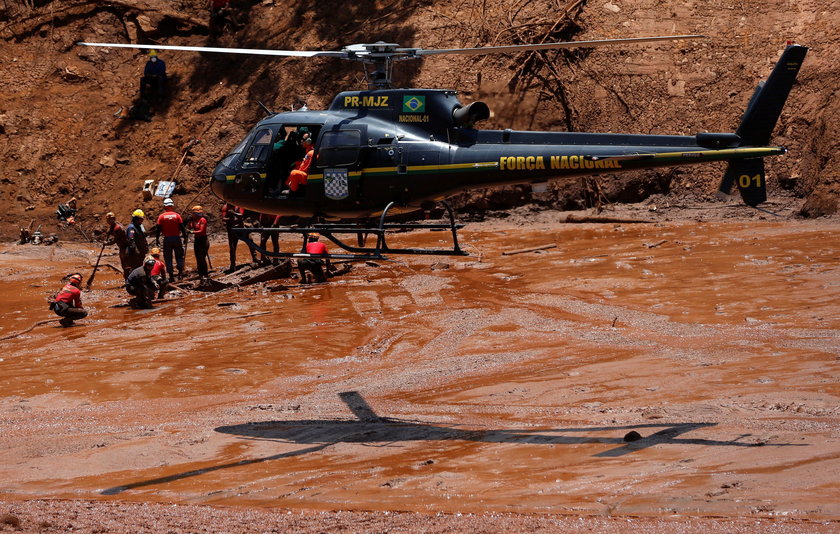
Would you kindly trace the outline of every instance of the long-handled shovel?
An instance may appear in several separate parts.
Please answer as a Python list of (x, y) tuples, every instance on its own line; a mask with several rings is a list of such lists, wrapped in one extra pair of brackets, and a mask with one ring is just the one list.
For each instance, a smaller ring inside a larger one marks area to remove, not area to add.
[(85, 290), (90, 290), (96, 273), (98, 269), (103, 252), (106, 245), (106, 241), (103, 241), (96, 263), (90, 276), (86, 282)]

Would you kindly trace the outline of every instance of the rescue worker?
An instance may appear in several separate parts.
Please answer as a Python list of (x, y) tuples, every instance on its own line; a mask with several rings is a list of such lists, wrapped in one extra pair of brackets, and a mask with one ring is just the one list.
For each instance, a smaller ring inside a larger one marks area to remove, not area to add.
[(282, 188), (280, 183), (283, 178), (288, 172), (288, 166), (293, 160), (288, 159), (289, 155), (286, 149), (286, 132), (285, 128), (281, 126), (275, 137), (272, 147), (272, 153), (266, 169), (267, 176), (265, 184), (266, 190), (265, 192), (266, 196), (276, 196)]
[(242, 28), (238, 20), (230, 0), (209, 0), (210, 13), (209, 30), (210, 36), (216, 36), (220, 34), (225, 26), (229, 26), (235, 31)]
[(164, 236), (163, 245), (163, 253), (167, 271), (170, 282), (174, 282), (175, 278), (174, 274), (172, 257), (174, 252), (178, 273), (178, 278), (181, 279), (184, 275), (184, 247), (188, 242), (188, 234), (183, 222), (182, 217), (174, 210), (174, 202), (170, 197), (163, 200), (164, 212), (158, 217), (155, 229), (156, 241), (156, 245), (160, 246), (160, 235), (162, 231)]
[[(326, 264), (327, 269), (331, 271), (332, 267), (329, 258), (322, 259), (320, 258), (303, 258), (298, 260), (298, 267), (300, 275), (300, 283), (309, 283), (306, 275), (306, 271), (311, 272), (317, 282), (326, 282), (328, 274), (325, 274), (324, 267)], [(329, 254), (326, 246), (319, 241), (320, 236), (316, 233), (310, 233), (305, 246), (305, 250), (306, 254), (325, 255)]]
[(130, 270), (127, 259), (128, 255), (128, 240), (125, 229), (117, 221), (113, 212), (106, 213), (106, 221), (109, 225), (106, 234), (106, 245), (112, 245), (116, 244), (118, 248), (118, 252), (121, 268), (123, 270), (124, 278), (128, 276)]
[(146, 99), (156, 97), (161, 98), (165, 95), (167, 78), (165, 62), (158, 57), (156, 50), (150, 50), (149, 54), (149, 58), (145, 66), (143, 75), (140, 82), (140, 97)]
[[(234, 230), (240, 228), (244, 228), (244, 223), (245, 213), (244, 209), (225, 202), (221, 209), (221, 216), (226, 228), (229, 248), (230, 266), (226, 273), (231, 273), (237, 270), (236, 255), (237, 246), (239, 240)], [(257, 258), (254, 249), (249, 247), (253, 263), (257, 263)]]
[(306, 152), (302, 160), (297, 161), (294, 168), (290, 173), (286, 185), (291, 193), (297, 193), (301, 188), (307, 185), (309, 169), (314, 155), (314, 146), (311, 137), (307, 137), (300, 143)]
[(158, 294), (157, 298), (162, 298), (168, 287), (166, 266), (160, 259), (161, 250), (157, 247), (153, 247), (150, 252), (151, 257), (155, 260), (155, 264), (150, 273), (150, 276), (154, 285), (158, 289)]
[[(279, 232), (260, 232), (260, 249), (261, 247), (264, 251), (270, 237), (274, 254), (279, 252)], [(259, 221), (259, 225), (263, 228), (275, 228), (279, 227), (280, 215), (260, 214)], [(264, 254), (261, 254), (260, 261), (261, 264), (272, 263)]]
[(203, 209), (201, 205), (192, 206), (191, 213), (191, 217), (187, 225), (187, 231), (194, 236), (194, 251), (198, 273), (202, 279), (206, 279), (209, 274), (207, 262), (209, 247), (209, 242), (207, 232), (207, 220), (203, 213)]
[(155, 286), (151, 278), (151, 273), (156, 263), (153, 258), (148, 258), (143, 264), (132, 271), (127, 278), (125, 282), (125, 287), (127, 292), (134, 297), (129, 302), (133, 307), (141, 309), (152, 308), (152, 302), (157, 288)]
[(142, 210), (138, 209), (132, 213), (132, 222), (126, 227), (126, 237), (128, 242), (126, 259), (127, 263), (128, 271), (125, 275), (126, 279), (131, 271), (142, 265), (145, 258), (148, 252), (148, 245), (146, 239), (145, 230), (142, 225), (145, 215)]
[(89, 313), (82, 307), (80, 286), (82, 282), (82, 276), (78, 273), (73, 273), (67, 277), (68, 283), (58, 292), (50, 303), (50, 307), (58, 316), (62, 317), (60, 324), (64, 327), (68, 327), (73, 325), (75, 320), (85, 318)]
[(75, 224), (75, 218), (77, 211), (77, 201), (75, 197), (72, 197), (66, 204), (58, 204), (56, 212), (57, 217), (61, 222), (65, 222), (69, 225)]

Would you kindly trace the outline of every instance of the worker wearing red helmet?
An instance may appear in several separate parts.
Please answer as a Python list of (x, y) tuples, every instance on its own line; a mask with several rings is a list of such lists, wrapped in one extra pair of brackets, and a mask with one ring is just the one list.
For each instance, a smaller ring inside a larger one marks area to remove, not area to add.
[(82, 282), (82, 276), (78, 273), (74, 273), (65, 278), (69, 281), (55, 296), (53, 300), (50, 304), (50, 308), (59, 316), (62, 317), (60, 324), (65, 327), (73, 326), (75, 320), (85, 318), (89, 313), (82, 307), (80, 286)]
[(158, 299), (163, 298), (169, 285), (167, 281), (167, 271), (164, 262), (160, 260), (161, 252), (158, 247), (155, 247), (150, 250), (150, 255), (155, 261), (155, 265), (150, 272), (150, 276), (155, 286), (158, 290)]

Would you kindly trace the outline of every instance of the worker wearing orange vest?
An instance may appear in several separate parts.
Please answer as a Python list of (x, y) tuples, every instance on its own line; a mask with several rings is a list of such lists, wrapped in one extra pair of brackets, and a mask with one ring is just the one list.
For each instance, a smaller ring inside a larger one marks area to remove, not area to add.
[(311, 138), (307, 138), (302, 141), (302, 145), (306, 152), (304, 158), (295, 164), (295, 169), (291, 171), (286, 183), (287, 186), (292, 193), (297, 192), (301, 186), (306, 186), (308, 179), (308, 174), (314, 153), (314, 147)]

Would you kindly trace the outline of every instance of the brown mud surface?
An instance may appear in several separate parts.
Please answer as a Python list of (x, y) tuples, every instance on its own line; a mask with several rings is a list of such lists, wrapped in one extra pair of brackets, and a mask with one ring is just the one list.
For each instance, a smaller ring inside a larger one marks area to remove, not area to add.
[[(766, 220), (762, 217), (667, 220), (663, 210), (627, 209), (622, 217), (652, 220), (650, 224), (560, 224), (563, 213), (515, 211), (507, 220), (468, 224), (461, 236), (470, 257), (398, 259), (357, 268), (327, 284), (270, 291), (273, 283), (206, 295), (188, 294), (143, 311), (109, 307), (125, 300), (115, 273), (103, 271), (83, 298), (92, 315), (68, 330), (52, 323), (5, 341), (0, 363), (0, 474), (5, 524), (31, 531), (119, 531), (129, 525), (140, 531), (335, 531), (616, 532), (634, 528), (655, 532), (836, 532), (840, 527), (840, 392), (838, 388), (840, 263), (836, 221)], [(0, 314), (0, 338), (50, 316), (44, 298), (59, 287), (56, 272), (88, 271), (97, 251), (80, 246), (42, 247), (7, 245), (0, 254), (0, 287), (7, 300)], [(408, 246), (444, 245), (445, 232), (412, 233), (393, 237)], [(552, 244), (554, 248), (512, 255), (503, 252)], [(624, 441), (633, 430), (641, 439)]]

